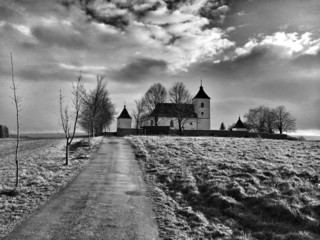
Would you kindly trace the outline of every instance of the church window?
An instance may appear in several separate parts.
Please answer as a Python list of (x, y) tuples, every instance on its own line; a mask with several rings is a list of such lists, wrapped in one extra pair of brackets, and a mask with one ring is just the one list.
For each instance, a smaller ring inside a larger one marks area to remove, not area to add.
[(172, 119), (170, 122), (170, 127), (174, 127), (174, 123)]
[(155, 125), (154, 124), (154, 121), (152, 119), (151, 121), (151, 126)]
[(201, 115), (204, 115), (204, 112), (201, 112)]
[(201, 104), (201, 108), (204, 108), (204, 103), (202, 102)]

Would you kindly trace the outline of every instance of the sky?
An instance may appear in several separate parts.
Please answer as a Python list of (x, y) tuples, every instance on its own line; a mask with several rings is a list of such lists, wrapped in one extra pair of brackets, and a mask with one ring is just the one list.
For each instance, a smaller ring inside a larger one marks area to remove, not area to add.
[[(233, 124), (251, 108), (261, 105), (272, 107), (283, 105), (297, 120), (297, 133), (320, 136), (320, 0), (315, 0), (118, 0), (0, 0), (0, 124), (7, 125), (11, 131), (15, 131), (15, 111), (12, 102), (10, 52), (13, 56), (15, 81), (19, 84), (18, 93), (22, 100), (21, 125), (22, 133), (61, 132), (59, 124), (59, 90), (61, 89), (67, 103), (71, 104), (70, 95), (72, 84), (81, 70), (87, 89), (93, 89), (97, 74), (104, 75), (107, 80), (110, 96), (119, 115), (125, 103), (130, 113), (135, 109), (134, 100), (140, 98), (152, 84), (160, 82), (169, 89), (175, 81), (182, 81), (193, 96), (197, 93), (202, 79), (205, 92), (211, 97), (211, 129), (218, 129), (222, 121), (227, 126)], [(110, 129), (115, 131), (115, 123)]]

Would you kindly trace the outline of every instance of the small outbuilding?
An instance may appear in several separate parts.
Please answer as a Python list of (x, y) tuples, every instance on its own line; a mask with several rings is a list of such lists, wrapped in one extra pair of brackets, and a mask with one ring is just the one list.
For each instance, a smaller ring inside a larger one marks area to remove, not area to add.
[(131, 127), (132, 122), (132, 118), (129, 114), (126, 108), (126, 105), (124, 105), (124, 108), (121, 113), (117, 119), (117, 129), (121, 128), (126, 129), (130, 129)]
[(247, 128), (241, 120), (240, 116), (237, 122), (232, 128), (233, 131), (248, 131), (248, 130)]

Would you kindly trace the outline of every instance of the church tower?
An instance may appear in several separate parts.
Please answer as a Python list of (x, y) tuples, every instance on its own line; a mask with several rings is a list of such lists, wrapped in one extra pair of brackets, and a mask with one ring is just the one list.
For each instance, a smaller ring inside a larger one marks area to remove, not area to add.
[(199, 90), (195, 97), (192, 100), (193, 106), (194, 104), (195, 112), (198, 117), (198, 130), (210, 130), (210, 97), (206, 94), (204, 90), (203, 89), (202, 82), (201, 80), (201, 85)]
[(128, 112), (126, 108), (126, 105), (124, 105), (124, 108), (120, 115), (117, 119), (117, 129), (121, 128), (125, 128), (126, 129), (131, 128), (132, 119)]

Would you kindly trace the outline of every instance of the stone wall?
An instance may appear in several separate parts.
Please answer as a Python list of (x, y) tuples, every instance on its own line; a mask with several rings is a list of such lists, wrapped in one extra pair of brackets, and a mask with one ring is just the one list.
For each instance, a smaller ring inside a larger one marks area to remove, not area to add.
[[(183, 131), (183, 136), (207, 136), (226, 137), (235, 137), (254, 138), (258, 138), (277, 139), (287, 139), (287, 135), (283, 134), (274, 134), (262, 133), (258, 133), (243, 131), (232, 131), (212, 130), (196, 130), (190, 131), (187, 130)], [(179, 131), (171, 131), (170, 134), (175, 135), (179, 135)]]
[[(277, 139), (287, 139), (287, 135), (283, 134), (275, 134), (261, 133), (257, 133), (242, 131), (232, 131), (210, 130), (184, 130), (183, 132), (183, 136), (206, 136), (227, 137), (237, 137), (252, 138), (256, 138)], [(137, 133), (137, 129), (118, 129), (117, 136), (136, 135), (145, 135), (148, 133), (143, 131), (143, 129), (139, 129)], [(170, 130), (169, 136), (170, 135), (179, 135), (179, 131), (177, 130)]]
[(134, 135), (143, 134), (142, 129), (141, 130), (140, 128), (138, 133), (137, 130), (132, 128), (120, 128), (122, 129), (117, 129), (117, 136), (119, 136)]

